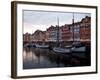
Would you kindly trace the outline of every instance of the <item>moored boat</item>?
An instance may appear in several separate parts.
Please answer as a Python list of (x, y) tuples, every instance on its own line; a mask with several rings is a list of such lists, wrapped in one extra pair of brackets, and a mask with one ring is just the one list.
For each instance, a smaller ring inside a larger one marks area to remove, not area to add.
[(45, 49), (49, 48), (49, 45), (42, 45), (36, 44), (36, 48), (41, 48)]
[(58, 47), (54, 47), (53, 50), (54, 52), (59, 53), (71, 53), (71, 50), (69, 49)]
[(57, 18), (58, 23), (57, 28), (57, 39), (56, 44), (57, 42), (57, 47), (54, 47), (53, 50), (54, 52), (59, 53), (71, 53), (71, 49), (69, 48), (65, 48), (60, 46), (59, 33), (59, 18)]
[(25, 44), (24, 47), (30, 47), (28, 48), (32, 47), (36, 47), (36, 45), (34, 44)]
[(72, 47), (71, 50), (72, 52), (76, 52), (78, 53), (81, 52), (79, 53), (84, 52), (86, 51), (86, 47), (85, 46), (81, 46), (79, 47)]

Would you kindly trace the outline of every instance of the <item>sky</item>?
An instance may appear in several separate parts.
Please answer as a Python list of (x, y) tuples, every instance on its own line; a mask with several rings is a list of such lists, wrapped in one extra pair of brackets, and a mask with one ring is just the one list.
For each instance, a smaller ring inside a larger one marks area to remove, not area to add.
[[(24, 10), (23, 13), (23, 26), (24, 28), (23, 33), (27, 33), (27, 32), (32, 34), (33, 33), (37, 30), (41, 30), (44, 31), (52, 25), (54, 25), (52, 26), (58, 25), (57, 20), (58, 17), (59, 19), (59, 24), (60, 26), (66, 24), (72, 24), (73, 14), (72, 12), (58, 12), (44, 11), (40, 11), (28, 10)], [(91, 14), (87, 13), (79, 13), (75, 12), (77, 13), (74, 12), (74, 21), (76, 22), (81, 21), (82, 18), (85, 18), (85, 16), (91, 16)]]

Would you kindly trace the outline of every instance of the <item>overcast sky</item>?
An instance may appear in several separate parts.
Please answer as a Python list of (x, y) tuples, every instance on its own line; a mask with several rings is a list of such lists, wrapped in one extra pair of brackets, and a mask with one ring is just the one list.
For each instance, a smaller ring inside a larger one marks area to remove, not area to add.
[[(52, 25), (55, 25), (53, 26), (57, 25), (57, 16), (59, 19), (59, 25), (70, 24), (72, 23), (73, 13), (69, 12), (54, 12), (40, 11), (34, 11), (24, 10), (23, 13), (23, 28), (24, 26), (23, 30), (24, 28), (23, 33), (29, 32), (27, 33), (33, 33), (38, 29), (44, 31), (49, 27)], [(74, 13), (74, 18), (75, 22), (82, 21), (80, 20), (86, 16), (90, 16), (92, 14), (86, 13)]]

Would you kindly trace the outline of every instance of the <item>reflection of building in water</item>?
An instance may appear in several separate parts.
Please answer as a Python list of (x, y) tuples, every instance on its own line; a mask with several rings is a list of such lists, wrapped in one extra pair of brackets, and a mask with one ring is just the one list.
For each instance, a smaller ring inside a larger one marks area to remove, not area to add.
[[(71, 24), (67, 24), (60, 26), (59, 27), (59, 41), (73, 41), (73, 34), (74, 36), (74, 41), (79, 41), (83, 42), (86, 41), (90, 42), (91, 38), (91, 17), (86, 16), (86, 17), (82, 19), (82, 20), (78, 22), (74, 22), (74, 26), (73, 28), (73, 23)], [(32, 34), (27, 33), (23, 35), (23, 41), (26, 42), (31, 42), (29, 41), (34, 42), (40, 42), (38, 41), (42, 42), (46, 41), (44, 42), (55, 42), (57, 39), (57, 26), (52, 26), (52, 25), (45, 31), (37, 30)], [(73, 33), (74, 30), (74, 35)]]

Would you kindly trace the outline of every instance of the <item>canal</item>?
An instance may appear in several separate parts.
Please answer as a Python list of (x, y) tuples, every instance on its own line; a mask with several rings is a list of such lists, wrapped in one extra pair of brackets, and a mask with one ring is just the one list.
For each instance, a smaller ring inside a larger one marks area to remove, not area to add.
[(26, 47), (28, 48), (23, 48), (23, 69), (29, 69), (44, 68), (48, 68), (63, 67), (68, 67), (83, 66), (90, 66), (91, 62), (90, 64), (90, 54), (88, 54), (88, 57), (86, 53), (76, 53), (64, 54), (56, 53), (51, 50), (47, 49), (34, 48), (30, 48)]

